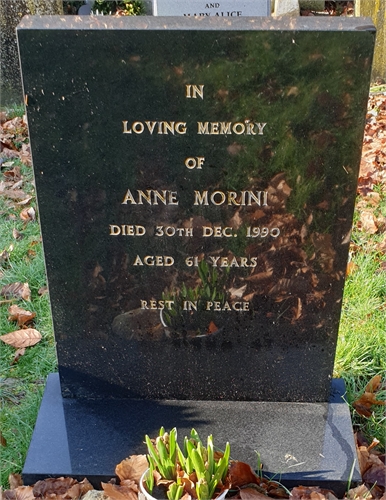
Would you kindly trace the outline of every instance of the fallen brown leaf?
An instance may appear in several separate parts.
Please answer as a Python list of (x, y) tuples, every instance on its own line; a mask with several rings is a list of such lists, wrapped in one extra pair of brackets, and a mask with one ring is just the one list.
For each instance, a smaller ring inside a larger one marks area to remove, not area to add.
[(16, 348), (30, 347), (36, 344), (40, 341), (42, 337), (40, 333), (36, 330), (31, 328), (19, 330), (0, 336), (0, 340), (9, 345)]
[(25, 198), (21, 201), (16, 203), (18, 205), (25, 205), (29, 203), (33, 197), (31, 196), (29, 196)]
[[(131, 480), (130, 484), (120, 485), (116, 485), (109, 483), (101, 483), (103, 489), (105, 494), (110, 498), (114, 500), (138, 500), (138, 488), (135, 482)], [(127, 481), (124, 482), (127, 483)]]
[(376, 392), (380, 389), (382, 381), (382, 376), (380, 375), (375, 375), (369, 382), (366, 386), (365, 388), (365, 392), (375, 393)]
[(359, 269), (359, 266), (352, 261), (351, 261), (349, 262), (348, 262), (346, 270), (346, 276), (349, 276), (353, 274)]
[(372, 497), (367, 487), (363, 484), (362, 484), (357, 487), (349, 490), (346, 495), (348, 499), (353, 500), (358, 500), (364, 498), (368, 498), (366, 499), (371, 500)]
[(7, 297), (5, 298), (10, 298), (14, 297), (18, 298), (22, 298), (23, 300), (30, 301), (31, 296), (31, 292), (28, 283), (15, 282), (4, 286), (0, 291), (0, 295)]
[(9, 199), (25, 201), (27, 195), (26, 194), (24, 191), (16, 189), (17, 190), (13, 190), (10, 189), (6, 190), (0, 191), (0, 195), (2, 195)]
[(376, 465), (373, 465), (369, 470), (364, 473), (363, 477), (363, 481), (368, 484), (376, 484), (379, 486), (385, 487), (386, 472), (386, 468), (385, 464), (384, 464), (379, 461), (380, 463)]
[(368, 418), (372, 415), (371, 405), (385, 405), (386, 403), (384, 401), (380, 401), (376, 399), (376, 394), (372, 393), (365, 392), (365, 393), (353, 403), (353, 406), (357, 412), (359, 414)]
[(12, 490), (7, 490), (3, 492), (3, 500), (35, 500), (35, 498), (33, 492), (33, 487), (31, 486), (21, 486), (17, 488)]
[(373, 212), (367, 210), (363, 210), (360, 214), (361, 230), (369, 234), (375, 234), (378, 230)]
[(247, 284), (243, 286), (238, 288), (233, 287), (228, 290), (229, 294), (230, 294), (231, 298), (242, 298), (247, 288)]
[(17, 363), (21, 357), (25, 354), (25, 348), (20, 348), (22, 349), (17, 349), (15, 352), (14, 357), (11, 363), (11, 365), (13, 365)]
[(60, 496), (65, 498), (74, 500), (79, 498), (94, 488), (93, 487), (86, 478), (81, 482), (69, 477), (62, 477), (58, 478), (50, 478), (36, 482), (33, 488), (33, 494), (35, 498), (52, 498)]
[(0, 254), (0, 265), (4, 263), (8, 260), (9, 260), (9, 253), (5, 250), (3, 250)]
[(35, 211), (33, 207), (28, 207), (30, 208), (25, 208), (21, 211), (20, 216), (20, 217), (22, 220), (27, 222), (35, 220), (36, 216), (36, 215)]
[(243, 462), (237, 461), (230, 462), (227, 479), (232, 488), (235, 488), (247, 485), (248, 484), (259, 484), (259, 479), (254, 472), (249, 464)]
[(19, 240), (23, 238), (23, 236), (15, 227), (12, 232), (13, 238), (17, 240)]
[(372, 405), (386, 405), (386, 401), (377, 400), (375, 392), (381, 387), (382, 378), (381, 375), (376, 375), (369, 381), (365, 388), (364, 392), (358, 399), (353, 402), (353, 406), (357, 412), (361, 415), (366, 417), (370, 417), (372, 413), (371, 409)]
[(0, 445), (4, 447), (8, 446), (7, 445), (7, 444), (6, 440), (0, 430)]
[(83, 496), (89, 491), (93, 491), (93, 487), (89, 481), (85, 478), (80, 482), (76, 484), (75, 484), (69, 489), (65, 495), (65, 497), (73, 500), (77, 500)]
[(216, 325), (213, 321), (210, 321), (209, 326), (208, 324), (207, 334), (211, 334), (218, 331), (218, 327)]
[(144, 472), (149, 467), (146, 455), (133, 455), (119, 463), (115, 468), (115, 472), (121, 481), (128, 480), (126, 479), (132, 480), (139, 484), (140, 479)]
[[(6, 171), (4, 172), (3, 173), (4, 178), (7, 179), (17, 181), (21, 180), (21, 174), (20, 167), (18, 166), (14, 166), (14, 168)], [(3, 166), (5, 166), (4, 163)]]
[(10, 474), (8, 478), (9, 486), (10, 484), (10, 489), (14, 489), (18, 487), (23, 486), (23, 482), (22, 478), (20, 474)]
[(44, 295), (48, 293), (48, 287), (46, 286), (42, 287), (38, 290), (38, 295), (40, 296)]
[(321, 488), (317, 486), (299, 486), (291, 489), (291, 500), (325, 500), (323, 499), (332, 500), (337, 500), (335, 496), (332, 491)]
[(16, 305), (11, 305), (8, 309), (9, 314), (8, 321), (17, 321), (18, 326), (22, 326), (31, 323), (36, 316), (36, 313), (29, 311), (23, 309)]
[(261, 492), (256, 489), (250, 487), (248, 488), (244, 488), (240, 489), (239, 495), (242, 500), (265, 499), (265, 500), (269, 497), (267, 495)]

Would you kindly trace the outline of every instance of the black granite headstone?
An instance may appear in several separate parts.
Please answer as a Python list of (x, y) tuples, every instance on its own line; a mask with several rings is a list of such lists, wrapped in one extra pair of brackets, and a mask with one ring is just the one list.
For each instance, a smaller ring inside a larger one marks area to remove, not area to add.
[[(87, 398), (130, 398), (107, 405), (129, 405), (131, 410), (117, 411), (115, 423), (119, 435), (128, 413), (142, 421), (142, 403), (150, 410), (149, 427), (165, 425), (155, 407), (170, 404), (189, 426), (212, 423), (220, 434), (230, 430), (238, 441), (254, 445), (259, 422), (252, 423), (251, 436), (238, 426), (237, 412), (248, 406), (250, 420), (259, 414), (257, 401), (271, 402), (299, 436), (308, 434), (286, 402), (321, 403), (323, 410), (314, 418), (321, 430), (314, 452), (323, 456), (330, 389), (360, 157), (375, 31), (364, 19), (300, 19), (276, 21), (266, 18), (211, 19), (185, 18), (26, 18), (17, 29), (59, 365), (63, 405), (69, 443), (79, 442), (71, 433), (82, 426), (74, 415), (87, 405)], [(354, 455), (352, 441), (343, 452), (339, 477), (348, 477)], [(336, 470), (333, 465), (307, 459), (304, 470), (312, 481), (314, 471)], [(95, 411), (95, 432), (97, 436), (106, 417), (103, 400)], [(30, 452), (26, 476), (32, 478), (35, 470), (37, 436), (34, 451)], [(84, 474), (75, 452), (70, 470)], [(212, 401), (212, 412), (200, 411), (200, 400)], [(114, 468), (105, 462), (96, 478)], [(158, 402), (175, 398), (179, 403)], [(283, 433), (282, 421), (275, 422)], [(112, 458), (115, 463), (126, 455)]]

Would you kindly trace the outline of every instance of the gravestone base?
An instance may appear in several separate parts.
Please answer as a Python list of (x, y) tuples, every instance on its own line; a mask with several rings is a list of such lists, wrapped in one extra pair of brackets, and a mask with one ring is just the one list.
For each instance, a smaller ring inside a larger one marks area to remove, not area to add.
[(155, 435), (163, 425), (167, 430), (177, 426), (180, 440), (194, 427), (204, 440), (208, 434), (213, 434), (216, 446), (223, 448), (229, 439), (232, 458), (249, 463), (254, 469), (258, 465), (256, 451), (260, 453), (264, 474), (276, 479), (289, 488), (300, 485), (314, 485), (333, 490), (338, 497), (343, 497), (351, 474), (351, 486), (361, 481), (361, 476), (357, 468), (352, 469), (356, 459), (356, 453), (349, 410), (342, 397), (345, 391), (344, 382), (338, 379), (332, 380), (330, 403), (301, 403), (230, 401), (124, 400), (92, 400), (61, 398), (59, 374), (50, 374), (23, 472), (24, 484), (31, 484), (46, 477), (70, 476), (81, 480), (86, 476), (96, 489), (100, 487), (100, 481), (106, 482), (113, 477), (116, 464), (130, 455), (145, 453), (144, 434)]

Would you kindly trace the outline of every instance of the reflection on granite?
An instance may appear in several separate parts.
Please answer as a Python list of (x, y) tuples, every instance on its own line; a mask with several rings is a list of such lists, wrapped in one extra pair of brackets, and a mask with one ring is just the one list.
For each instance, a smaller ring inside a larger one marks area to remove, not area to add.
[(287, 22), (256, 18), (205, 20), (168, 18), (114, 19), (72, 18), (25, 18), (18, 30), (31, 141), (63, 396), (200, 399), (216, 400), (327, 401), (335, 351), (360, 156), (375, 31), (360, 19), (321, 20), (301, 18)]

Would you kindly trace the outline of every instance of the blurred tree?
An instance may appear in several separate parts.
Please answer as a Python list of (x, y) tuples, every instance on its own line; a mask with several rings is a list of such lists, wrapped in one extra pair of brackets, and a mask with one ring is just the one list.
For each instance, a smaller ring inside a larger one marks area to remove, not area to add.
[(372, 75), (372, 80), (375, 82), (384, 83), (386, 79), (386, 0), (356, 0), (355, 5), (355, 12), (356, 16), (366, 16), (371, 17), (377, 29), (377, 34), (374, 57)]
[(62, 0), (0, 0), (0, 32), (1, 36), (0, 41), (1, 45), (0, 68), (0, 74), (2, 101), (2, 105), (6, 104), (8, 100), (22, 102), (22, 89), (17, 45), (15, 29), (23, 16), (28, 14), (33, 15), (56, 14), (63, 14), (63, 4)]

